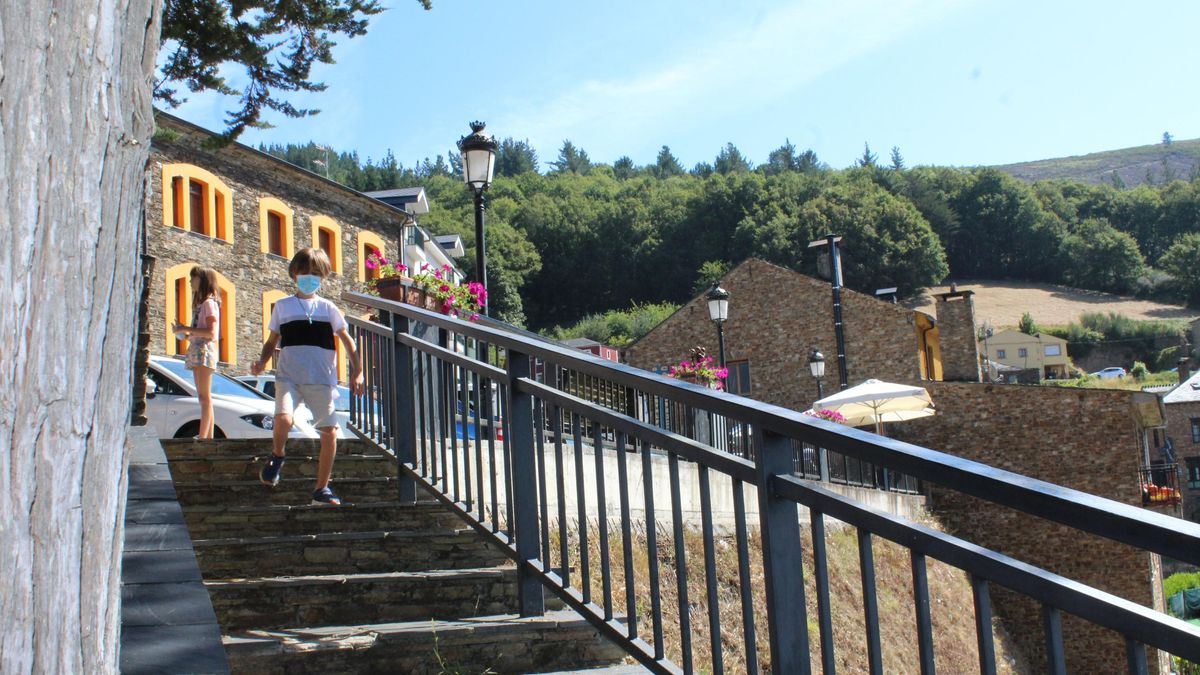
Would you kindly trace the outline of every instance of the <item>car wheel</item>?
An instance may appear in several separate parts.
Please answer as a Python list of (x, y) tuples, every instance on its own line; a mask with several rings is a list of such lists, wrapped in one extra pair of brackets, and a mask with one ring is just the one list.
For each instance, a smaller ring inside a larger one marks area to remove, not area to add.
[[(199, 434), (199, 420), (194, 420), (180, 427), (175, 433), (174, 438), (178, 439), (187, 438), (193, 438)], [(220, 427), (214, 425), (214, 439), (225, 439), (226, 436)]]

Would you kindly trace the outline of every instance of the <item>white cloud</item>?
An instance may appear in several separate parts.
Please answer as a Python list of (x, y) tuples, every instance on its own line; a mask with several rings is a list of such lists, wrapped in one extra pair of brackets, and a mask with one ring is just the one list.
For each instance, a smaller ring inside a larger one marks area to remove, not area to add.
[(521, 129), (544, 153), (568, 137), (584, 145), (594, 140), (607, 145), (610, 139), (620, 138), (622, 148), (663, 142), (672, 127), (702, 123), (745, 108), (759, 108), (860, 57), (878, 49), (974, 0), (810, 0), (787, 3), (742, 26), (719, 25), (720, 34), (698, 36), (676, 61), (651, 65), (644, 71), (624, 78), (586, 81), (571, 90), (545, 100), (527, 101), (499, 115), (494, 128)]

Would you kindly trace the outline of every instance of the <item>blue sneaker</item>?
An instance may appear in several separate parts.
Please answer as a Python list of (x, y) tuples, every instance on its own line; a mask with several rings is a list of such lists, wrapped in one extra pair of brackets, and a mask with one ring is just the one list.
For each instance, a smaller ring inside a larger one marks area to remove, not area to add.
[(340, 506), (342, 502), (332, 491), (328, 486), (316, 491), (312, 494), (312, 505)]
[(281, 469), (286, 458), (272, 454), (267, 462), (260, 471), (260, 479), (262, 483), (271, 487), (275, 487), (278, 483), (280, 478)]

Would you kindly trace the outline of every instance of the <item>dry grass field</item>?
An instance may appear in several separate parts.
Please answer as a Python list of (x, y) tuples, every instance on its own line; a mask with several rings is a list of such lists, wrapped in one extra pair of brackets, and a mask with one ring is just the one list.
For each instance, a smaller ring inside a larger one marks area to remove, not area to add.
[[(997, 329), (1017, 326), (1023, 313), (1030, 312), (1037, 323), (1044, 325), (1062, 325), (1078, 320), (1081, 314), (1091, 312), (1116, 312), (1135, 319), (1146, 320), (1177, 319), (1189, 320), (1200, 317), (1200, 310), (1179, 306), (1050, 284), (1009, 281), (958, 282), (958, 289), (975, 291), (976, 322), (981, 326), (988, 320)], [(912, 308), (934, 315), (934, 300), (932, 295), (949, 291), (948, 285), (930, 289)]]

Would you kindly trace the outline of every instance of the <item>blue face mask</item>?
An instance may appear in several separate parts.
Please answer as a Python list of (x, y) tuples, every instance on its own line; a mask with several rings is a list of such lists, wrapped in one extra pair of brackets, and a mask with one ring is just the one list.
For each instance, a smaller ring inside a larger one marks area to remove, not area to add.
[(296, 284), (301, 293), (308, 295), (315, 294), (320, 288), (322, 280), (318, 275), (303, 274), (296, 277)]

